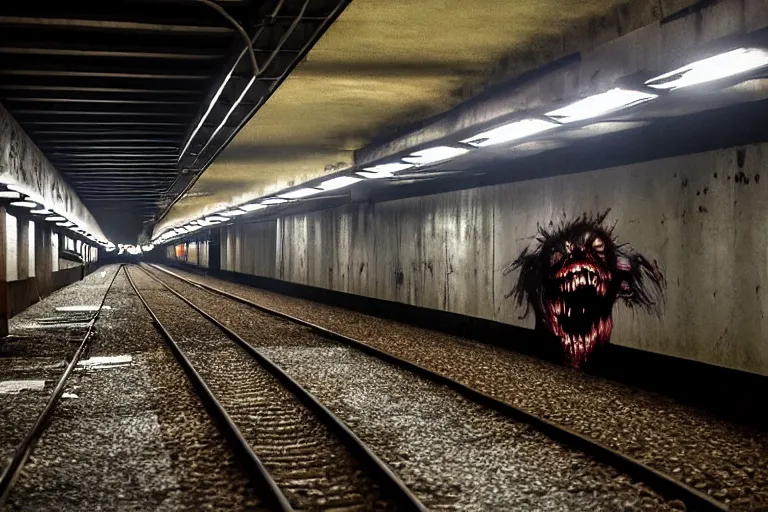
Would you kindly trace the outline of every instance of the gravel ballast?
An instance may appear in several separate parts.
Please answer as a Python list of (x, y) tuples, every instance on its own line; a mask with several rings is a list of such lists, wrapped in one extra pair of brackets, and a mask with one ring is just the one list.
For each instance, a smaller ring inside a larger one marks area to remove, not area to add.
[(9, 497), (7, 507), (12, 510), (263, 510), (256, 493), (235, 460), (230, 448), (206, 413), (183, 372), (154, 328), (151, 319), (121, 272), (107, 298), (104, 309), (96, 323), (89, 349), (83, 358), (131, 355), (130, 366), (85, 371), (78, 369), (70, 379), (61, 402)]
[(526, 424), (513, 421), (465, 399), (453, 391), (355, 350), (323, 338), (306, 328), (183, 283), (172, 277), (153, 271), (160, 278), (256, 346), (292, 376), (307, 387), (396, 471), (403, 480), (429, 508), (459, 510), (671, 510), (684, 508), (681, 502), (666, 502), (646, 486), (578, 451), (557, 443)]
[(524, 355), (464, 339), (307, 300), (299, 299), (170, 268), (180, 274), (351, 337), (463, 383), (483, 392), (582, 433), (635, 458), (725, 503), (733, 510), (768, 510), (768, 434), (728, 422), (701, 411), (656, 394), (638, 391), (628, 386)]
[(59, 290), (9, 320), (9, 336), (0, 340), (0, 383), (12, 381), (44, 381), (43, 389), (25, 389), (15, 393), (0, 393), (0, 471), (2, 470), (45, 406), (54, 388), (87, 331), (87, 323), (83, 322), (96, 312), (57, 312), (58, 307), (77, 305), (95, 307), (99, 305), (119, 266), (113, 265), (102, 268), (79, 281)]
[(373, 476), (350, 454), (342, 443), (251, 356), (198, 313), (138, 269), (131, 269), (131, 276), (144, 297), (224, 407), (293, 507), (301, 510), (344, 509), (387, 510), (392, 508)]

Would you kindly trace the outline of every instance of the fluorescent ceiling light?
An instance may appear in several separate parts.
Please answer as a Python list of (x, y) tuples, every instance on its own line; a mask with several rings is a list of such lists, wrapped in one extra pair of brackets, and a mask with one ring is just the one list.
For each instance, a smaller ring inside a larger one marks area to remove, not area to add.
[(212, 215), (205, 218), (206, 223), (207, 222), (224, 222), (230, 220), (229, 218), (224, 216), (218, 215)]
[(51, 216), (53, 217), (48, 217), (44, 220), (51, 222), (60, 222), (68, 220), (65, 217), (61, 216)]
[(562, 108), (549, 112), (546, 115), (564, 123), (568, 123), (592, 118), (613, 111), (646, 102), (656, 98), (658, 96), (653, 94), (617, 88), (606, 92), (594, 95), (578, 101)]
[(11, 191), (0, 191), (0, 198), (18, 199), (21, 198), (21, 194), (19, 192)]
[(302, 188), (292, 191), (278, 195), (279, 198), (292, 199), (298, 199), (314, 195), (323, 191), (315, 188)]
[(64, 221), (62, 222), (57, 222), (56, 224), (57, 226), (66, 227), (70, 227), (74, 225), (74, 223), (69, 221)]
[(288, 202), (288, 200), (287, 199), (275, 198), (270, 198), (263, 200), (260, 205), (273, 205), (280, 204)]
[(113, 246), (109, 246), (105, 248), (106, 252), (111, 252), (115, 250), (115, 247)]
[(189, 224), (182, 227), (187, 230), (188, 232), (192, 232), (201, 229), (201, 226), (199, 225)]
[[(386, 172), (357, 172), (356, 174), (365, 178), (370, 179), (376, 179), (393, 178), (394, 176), (393, 174)], [(408, 167), (413, 167), (412, 165)]]
[(538, 119), (525, 119), (512, 122), (491, 130), (483, 132), (468, 139), (463, 140), (462, 142), (476, 147), (482, 147), (505, 143), (529, 136), (557, 127), (558, 124)]
[(248, 212), (243, 209), (241, 209), (237, 208), (239, 209), (234, 209), (222, 212), (219, 212), (218, 215), (224, 215), (222, 216), (232, 217), (242, 215), (247, 213)]
[(648, 80), (644, 85), (658, 89), (676, 89), (720, 79), (768, 66), (768, 52), (759, 49), (749, 48), (741, 48), (692, 63), (670, 72)]
[(187, 141), (179, 157), (179, 161), (181, 161), (190, 145), (208, 117), (232, 76), (232, 72), (230, 71), (218, 89), (207, 108), (205, 113), (200, 120), (198, 124)]
[(263, 204), (248, 204), (240, 206), (240, 208), (247, 211), (248, 212), (262, 209), (267, 208), (267, 205)]
[(355, 183), (362, 181), (362, 179), (348, 176), (343, 176), (324, 181), (318, 187), (326, 191), (330, 190), (334, 190), (349, 186)]
[(39, 209), (35, 210), (31, 210), (30, 214), (31, 213), (34, 214), (49, 215), (53, 213), (55, 213), (50, 210), (46, 209)]
[(14, 202), (11, 202), (10, 205), (13, 206), (23, 208), (28, 208), (30, 209), (39, 207), (38, 206), (38, 204), (34, 202), (28, 201), (18, 201)]
[(439, 146), (415, 152), (407, 157), (403, 158), (404, 161), (416, 165), (425, 165), (439, 162), (454, 158), (465, 154), (469, 151), (466, 149), (447, 146)]
[(372, 167), (364, 168), (364, 171), (369, 171), (375, 173), (392, 173), (397, 172), (408, 169), (414, 167), (414, 164), (402, 163), (389, 163), (387, 164), (382, 164)]

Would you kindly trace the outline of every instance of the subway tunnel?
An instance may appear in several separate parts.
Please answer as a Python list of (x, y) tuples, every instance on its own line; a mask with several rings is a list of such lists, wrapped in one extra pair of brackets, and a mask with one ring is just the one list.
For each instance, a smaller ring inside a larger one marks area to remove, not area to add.
[(108, 3), (27, 1), (0, 4), (0, 508), (10, 510), (285, 510), (768, 511), (768, 318), (768, 2), (751, 0), (117, 0)]

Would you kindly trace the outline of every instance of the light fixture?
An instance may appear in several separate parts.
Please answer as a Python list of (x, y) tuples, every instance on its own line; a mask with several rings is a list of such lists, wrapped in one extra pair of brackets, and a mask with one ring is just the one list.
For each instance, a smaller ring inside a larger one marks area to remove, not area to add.
[(242, 215), (247, 213), (248, 212), (242, 209), (237, 208), (235, 209), (234, 209), (222, 212), (219, 212), (218, 215), (222, 215), (228, 217), (232, 217)]
[(274, 198), (270, 198), (266, 199), (261, 202), (261, 205), (273, 205), (280, 204), (288, 202), (288, 201), (289, 200), (276, 197)]
[(267, 204), (246, 204), (241, 206), (240, 207), (240, 208), (248, 212), (262, 209), (267, 208)]
[(109, 246), (105, 247), (105, 249), (106, 252), (111, 252), (115, 250), (115, 247), (113, 246)]
[(30, 213), (34, 214), (49, 215), (55, 212), (52, 211), (47, 209), (38, 209), (36, 210), (31, 210)]
[(227, 122), (233, 113), (238, 107), (256, 80), (256, 76), (253, 76), (240, 95), (232, 105), (227, 113), (203, 147), (200, 149), (199, 154), (202, 154), (207, 148)]
[(66, 221), (56, 223), (57, 226), (66, 227), (70, 227), (76, 225), (72, 222), (68, 221), (64, 220)]
[(38, 204), (34, 202), (28, 201), (16, 201), (10, 203), (11, 206), (15, 206), (16, 207), (33, 209), (38, 207)]
[(0, 191), (0, 198), (17, 199), (21, 198), (21, 194), (19, 192), (13, 191)]
[(188, 232), (184, 227), (177, 227), (176, 229), (175, 227), (176, 234), (184, 234)]
[[(357, 172), (356, 174), (365, 178), (370, 179), (376, 179), (393, 178), (394, 176), (393, 174), (386, 172), (366, 172)], [(412, 167), (414, 166), (409, 166)]]
[(213, 97), (205, 113), (200, 120), (194, 131), (191, 134), (179, 156), (179, 161), (182, 160), (187, 150), (208, 117), (232, 76), (232, 72), (230, 71)]
[(718, 55), (694, 62), (670, 72), (648, 80), (645, 85), (652, 88), (661, 89), (676, 89), (708, 82), (740, 74), (763, 67), (768, 66), (768, 52), (760, 49), (750, 48), (739, 48)]
[(588, 97), (556, 110), (547, 113), (546, 115), (562, 123), (568, 123), (592, 118), (617, 110), (649, 101), (657, 98), (657, 95), (643, 92), (617, 88), (609, 91)]
[(152, 244), (145, 244), (147, 245), (142, 245), (141, 248), (144, 252), (148, 252), (153, 250), (154, 249), (154, 245)]
[(408, 169), (414, 167), (414, 164), (402, 163), (389, 163), (387, 164), (380, 164), (376, 166), (364, 168), (363, 170), (375, 173), (393, 173)]
[(322, 182), (319, 186), (319, 188), (326, 191), (339, 189), (353, 184), (362, 181), (362, 179), (348, 176), (341, 176)]
[(290, 199), (298, 199), (314, 195), (323, 191), (315, 188), (302, 188), (295, 190), (282, 194), (277, 195), (279, 198)]
[(224, 216), (218, 215), (212, 215), (205, 218), (206, 223), (207, 222), (224, 222), (230, 220), (229, 218)]
[(53, 217), (48, 217), (44, 220), (51, 222), (60, 222), (68, 220), (65, 217), (61, 216), (51, 216)]
[(460, 142), (477, 147), (482, 147), (505, 143), (526, 137), (557, 127), (558, 124), (538, 119), (525, 119), (512, 122), (491, 130), (483, 132)]
[(407, 157), (403, 158), (404, 161), (415, 165), (427, 165), (451, 159), (465, 154), (469, 151), (463, 148), (459, 148), (447, 146), (438, 146), (436, 147), (430, 148), (418, 151), (413, 153)]
[(189, 224), (182, 227), (184, 227), (188, 232), (192, 232), (201, 229), (201, 226), (199, 225)]

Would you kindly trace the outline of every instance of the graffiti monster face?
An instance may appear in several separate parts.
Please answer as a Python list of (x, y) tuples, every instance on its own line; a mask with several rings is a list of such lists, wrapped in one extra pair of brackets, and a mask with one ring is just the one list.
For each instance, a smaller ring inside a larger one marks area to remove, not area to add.
[(616, 298), (611, 269), (615, 255), (611, 240), (605, 238), (605, 234), (586, 230), (572, 234), (567, 239), (558, 241), (554, 247), (548, 247), (550, 263), (546, 278), (543, 283), (543, 303), (542, 320), (553, 334), (560, 338), (569, 360), (576, 362), (584, 360), (596, 344), (608, 341), (612, 330), (611, 311)]
[(633, 252), (625, 246), (617, 245), (612, 229), (604, 226), (606, 212), (595, 217), (584, 215), (550, 232), (540, 227), (535, 250), (526, 249), (505, 271), (520, 270), (519, 278), (513, 293), (519, 305), (527, 303), (526, 316), (533, 308), (539, 327), (545, 328), (559, 339), (566, 359), (572, 366), (579, 367), (587, 361), (595, 346), (609, 341), (613, 327), (612, 308), (619, 297), (630, 307), (638, 305), (652, 311), (663, 295), (663, 277), (656, 264), (652, 264), (641, 255)]

